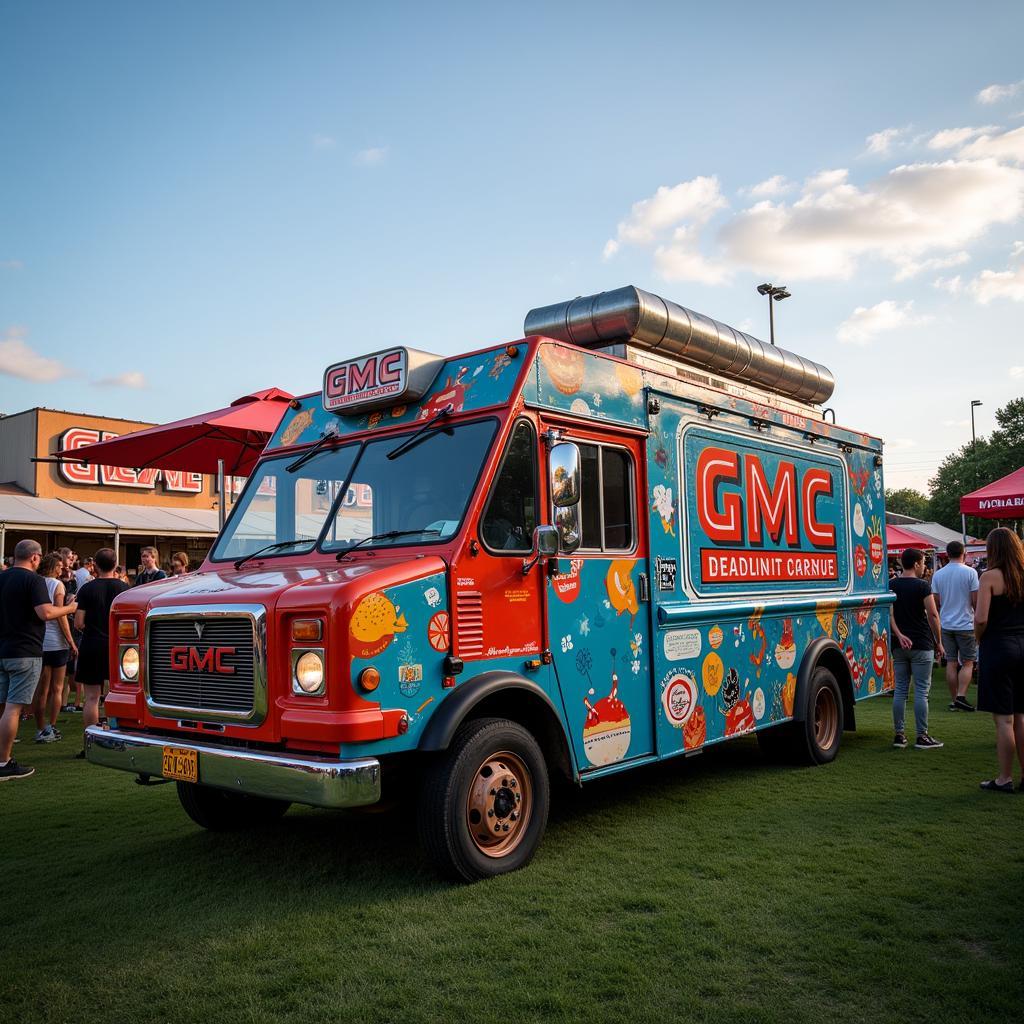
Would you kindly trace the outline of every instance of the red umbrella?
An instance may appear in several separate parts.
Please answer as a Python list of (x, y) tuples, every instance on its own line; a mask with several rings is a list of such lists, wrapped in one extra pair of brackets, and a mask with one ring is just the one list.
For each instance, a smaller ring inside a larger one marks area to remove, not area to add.
[(1024, 518), (1024, 466), (1004, 477), (962, 497), (960, 501), (961, 514), (993, 519), (1013, 519)]
[(221, 460), (227, 475), (247, 476), (278, 425), (293, 396), (279, 388), (270, 388), (238, 398), (228, 407), (166, 424), (148, 428), (82, 447), (73, 451), (54, 453), (64, 461), (139, 469), (154, 468), (216, 474)]
[(925, 551), (935, 549), (935, 542), (894, 524), (886, 524), (886, 535), (887, 549), (889, 553), (896, 554), (908, 548), (915, 548)]

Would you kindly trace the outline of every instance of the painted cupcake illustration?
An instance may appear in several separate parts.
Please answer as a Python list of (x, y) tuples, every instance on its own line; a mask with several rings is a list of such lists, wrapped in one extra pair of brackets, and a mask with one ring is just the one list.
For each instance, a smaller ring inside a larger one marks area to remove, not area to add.
[(783, 630), (780, 640), (775, 649), (775, 657), (776, 663), (782, 670), (787, 670), (792, 667), (796, 659), (796, 648), (794, 640), (792, 618), (785, 618), (783, 622)]
[(629, 746), (631, 734), (630, 718), (624, 703), (617, 698), (618, 676), (613, 673), (611, 693), (593, 704), (584, 696), (584, 702), (589, 710), (583, 731), (584, 750), (591, 765), (602, 766), (620, 761), (624, 758)]

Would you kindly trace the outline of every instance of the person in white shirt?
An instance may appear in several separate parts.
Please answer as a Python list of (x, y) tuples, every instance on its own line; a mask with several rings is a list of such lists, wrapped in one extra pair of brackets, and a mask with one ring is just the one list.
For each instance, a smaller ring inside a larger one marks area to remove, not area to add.
[(96, 576), (95, 563), (93, 558), (89, 557), (83, 561), (81, 567), (74, 572), (78, 590)]
[(977, 657), (977, 642), (974, 631), (974, 612), (978, 599), (979, 581), (978, 573), (964, 562), (964, 544), (954, 540), (947, 545), (948, 563), (934, 574), (930, 587), (939, 607), (943, 646), (947, 660), (946, 676), (951, 698), (950, 710), (974, 711), (975, 707), (966, 698)]

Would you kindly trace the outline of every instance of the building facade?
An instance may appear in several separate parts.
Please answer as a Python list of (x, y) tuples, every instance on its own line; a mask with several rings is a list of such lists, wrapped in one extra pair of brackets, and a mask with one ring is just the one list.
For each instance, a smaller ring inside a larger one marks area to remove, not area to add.
[(138, 566), (141, 546), (155, 545), (165, 566), (174, 551), (186, 551), (193, 566), (203, 559), (218, 530), (219, 499), (214, 478), (197, 473), (96, 466), (52, 460), (52, 455), (152, 426), (148, 423), (42, 408), (35, 408), (0, 418), (0, 554), (9, 554), (18, 541), (28, 536), (39, 541), (46, 551), (68, 545), (83, 557), (116, 544), (120, 563), (133, 574)]

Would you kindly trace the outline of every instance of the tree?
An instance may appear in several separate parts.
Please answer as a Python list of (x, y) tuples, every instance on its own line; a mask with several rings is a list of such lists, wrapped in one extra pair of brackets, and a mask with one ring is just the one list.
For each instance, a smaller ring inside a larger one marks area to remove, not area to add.
[(912, 488), (900, 488), (885, 491), (885, 503), (886, 511), (926, 521), (929, 517), (929, 497)]

